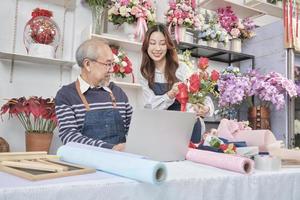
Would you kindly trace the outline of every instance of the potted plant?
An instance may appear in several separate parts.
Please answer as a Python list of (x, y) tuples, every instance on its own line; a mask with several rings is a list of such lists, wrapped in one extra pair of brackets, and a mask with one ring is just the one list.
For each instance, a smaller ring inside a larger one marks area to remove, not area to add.
[(104, 32), (105, 12), (106, 14), (105, 10), (106, 10), (108, 6), (109, 0), (84, 0), (89, 6), (91, 8), (92, 12), (92, 32), (96, 34), (100, 34)]
[(53, 137), (53, 132), (57, 125), (57, 121), (55, 113), (55, 107), (54, 100), (49, 98), (43, 99), (45, 98), (39, 97), (34, 96), (27, 99), (24, 97), (17, 98), (13, 98), (9, 100), (1, 107), (0, 114), (1, 115), (8, 113), (10, 117), (17, 117), (25, 129), (26, 139), (26, 151), (48, 151)]

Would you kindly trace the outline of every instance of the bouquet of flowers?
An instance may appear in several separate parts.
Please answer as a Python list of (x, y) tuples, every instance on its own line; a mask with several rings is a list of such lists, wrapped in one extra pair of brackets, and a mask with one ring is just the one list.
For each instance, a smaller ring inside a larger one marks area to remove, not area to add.
[(212, 40), (218, 42), (227, 43), (229, 40), (229, 38), (226, 30), (224, 28), (223, 29), (219, 23), (218, 18), (216, 14), (210, 14), (206, 11), (202, 16), (203, 16), (204, 21), (203, 25), (199, 28), (199, 38), (205, 41), (210, 41)]
[(219, 105), (221, 108), (225, 108), (234, 107), (240, 104), (247, 98), (249, 91), (249, 79), (241, 74), (239, 68), (230, 66), (227, 66), (221, 73), (220, 79), (219, 80), (217, 84), (218, 85), (219, 95)]
[(150, 25), (154, 25), (155, 23), (155, 8), (154, 8), (151, 0), (111, 0), (111, 6), (109, 10), (108, 11), (108, 18), (112, 23), (116, 25), (120, 25), (126, 22), (126, 23), (131, 24), (137, 22), (139, 20), (143, 21), (143, 24), (147, 26), (147, 24)]
[(34, 96), (27, 99), (25, 97), (15, 98), (8, 100), (8, 102), (1, 107), (0, 114), (2, 115), (8, 112), (9, 117), (16, 116), (19, 120), (27, 132), (46, 133), (53, 133), (53, 132), (57, 125), (57, 121), (55, 113), (55, 107), (54, 100), (49, 98), (43, 99), (45, 98), (39, 97)]
[(227, 8), (220, 8), (217, 10), (219, 21), (221, 25), (230, 35), (233, 39), (237, 38), (242, 39), (249, 39), (255, 35), (254, 31), (255, 27), (253, 20), (246, 18), (241, 21), (238, 18), (232, 10), (230, 6), (225, 7)]
[(215, 87), (219, 78), (219, 73), (215, 70), (213, 70), (210, 75), (206, 70), (208, 66), (208, 59), (202, 56), (199, 60), (198, 64), (199, 70), (197, 73), (192, 74), (186, 83), (182, 83), (178, 86), (179, 90), (179, 92), (177, 96), (176, 95), (177, 100), (181, 103), (181, 110), (184, 111), (186, 110), (186, 103), (197, 104), (203, 104), (204, 100), (207, 95), (211, 94), (215, 96), (218, 96), (218, 94)]
[(121, 49), (112, 48), (112, 49), (114, 56), (115, 63), (116, 63), (114, 67), (113, 68), (113, 73), (118, 77), (120, 77), (124, 78), (127, 74), (132, 74), (133, 69), (132, 68), (132, 64), (131, 62), (124, 52), (125, 51), (119, 50)]
[[(293, 81), (288, 79), (284, 77), (280, 74), (276, 72), (271, 72), (265, 75), (259, 74), (257, 70), (253, 70), (245, 74), (249, 80), (249, 90), (247, 90), (249, 97), (256, 96), (258, 101), (257, 104), (262, 106), (269, 107), (271, 103), (275, 106), (276, 110), (279, 110), (284, 107), (285, 103), (284, 97), (286, 93), (291, 97), (297, 97), (297, 86)], [(251, 101), (249, 101), (250, 105), (253, 106)]]
[(196, 7), (195, 0), (170, 0), (169, 3), (169, 9), (166, 14), (167, 22), (168, 25), (171, 26), (178, 27), (176, 26), (190, 28), (199, 27), (200, 23), (198, 16), (198, 15), (195, 10)]

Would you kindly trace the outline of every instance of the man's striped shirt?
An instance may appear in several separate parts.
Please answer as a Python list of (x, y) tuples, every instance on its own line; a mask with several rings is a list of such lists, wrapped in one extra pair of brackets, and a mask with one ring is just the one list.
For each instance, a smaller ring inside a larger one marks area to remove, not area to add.
[[(55, 100), (56, 108), (56, 113), (59, 125), (59, 136), (64, 145), (69, 142), (74, 142), (107, 148), (112, 148), (115, 144), (110, 144), (98, 139), (94, 139), (83, 135), (81, 133), (86, 112), (86, 109), (83, 103), (78, 94), (75, 86), (75, 82), (74, 82), (66, 86), (63, 86), (57, 93)], [(90, 110), (99, 110), (104, 109), (113, 108), (111, 97), (108, 91), (101, 87), (102, 88), (91, 88), (87, 90), (84, 94), (90, 106)], [(127, 95), (123, 92), (121, 88), (117, 86), (111, 81), (109, 87), (116, 99), (116, 103), (117, 107), (114, 109), (118, 109), (120, 113), (124, 123), (124, 127), (127, 133), (129, 128), (132, 112), (132, 108), (128, 101)]]

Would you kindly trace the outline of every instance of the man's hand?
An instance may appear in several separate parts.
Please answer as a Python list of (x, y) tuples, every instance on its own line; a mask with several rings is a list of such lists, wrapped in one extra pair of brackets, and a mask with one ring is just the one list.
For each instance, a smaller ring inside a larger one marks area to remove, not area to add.
[(120, 143), (116, 145), (111, 149), (118, 151), (124, 151), (125, 149), (125, 147), (126, 143)]

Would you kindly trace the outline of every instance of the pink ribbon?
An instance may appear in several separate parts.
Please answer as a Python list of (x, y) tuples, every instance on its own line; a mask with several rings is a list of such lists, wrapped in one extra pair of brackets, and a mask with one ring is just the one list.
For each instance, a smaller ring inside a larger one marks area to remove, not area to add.
[(141, 40), (142, 42), (144, 39), (144, 37), (147, 30), (147, 28), (148, 30), (146, 21), (143, 17), (139, 17), (137, 23), (137, 25), (136, 30), (134, 36), (135, 34), (135, 38), (138, 38), (138, 36)]

